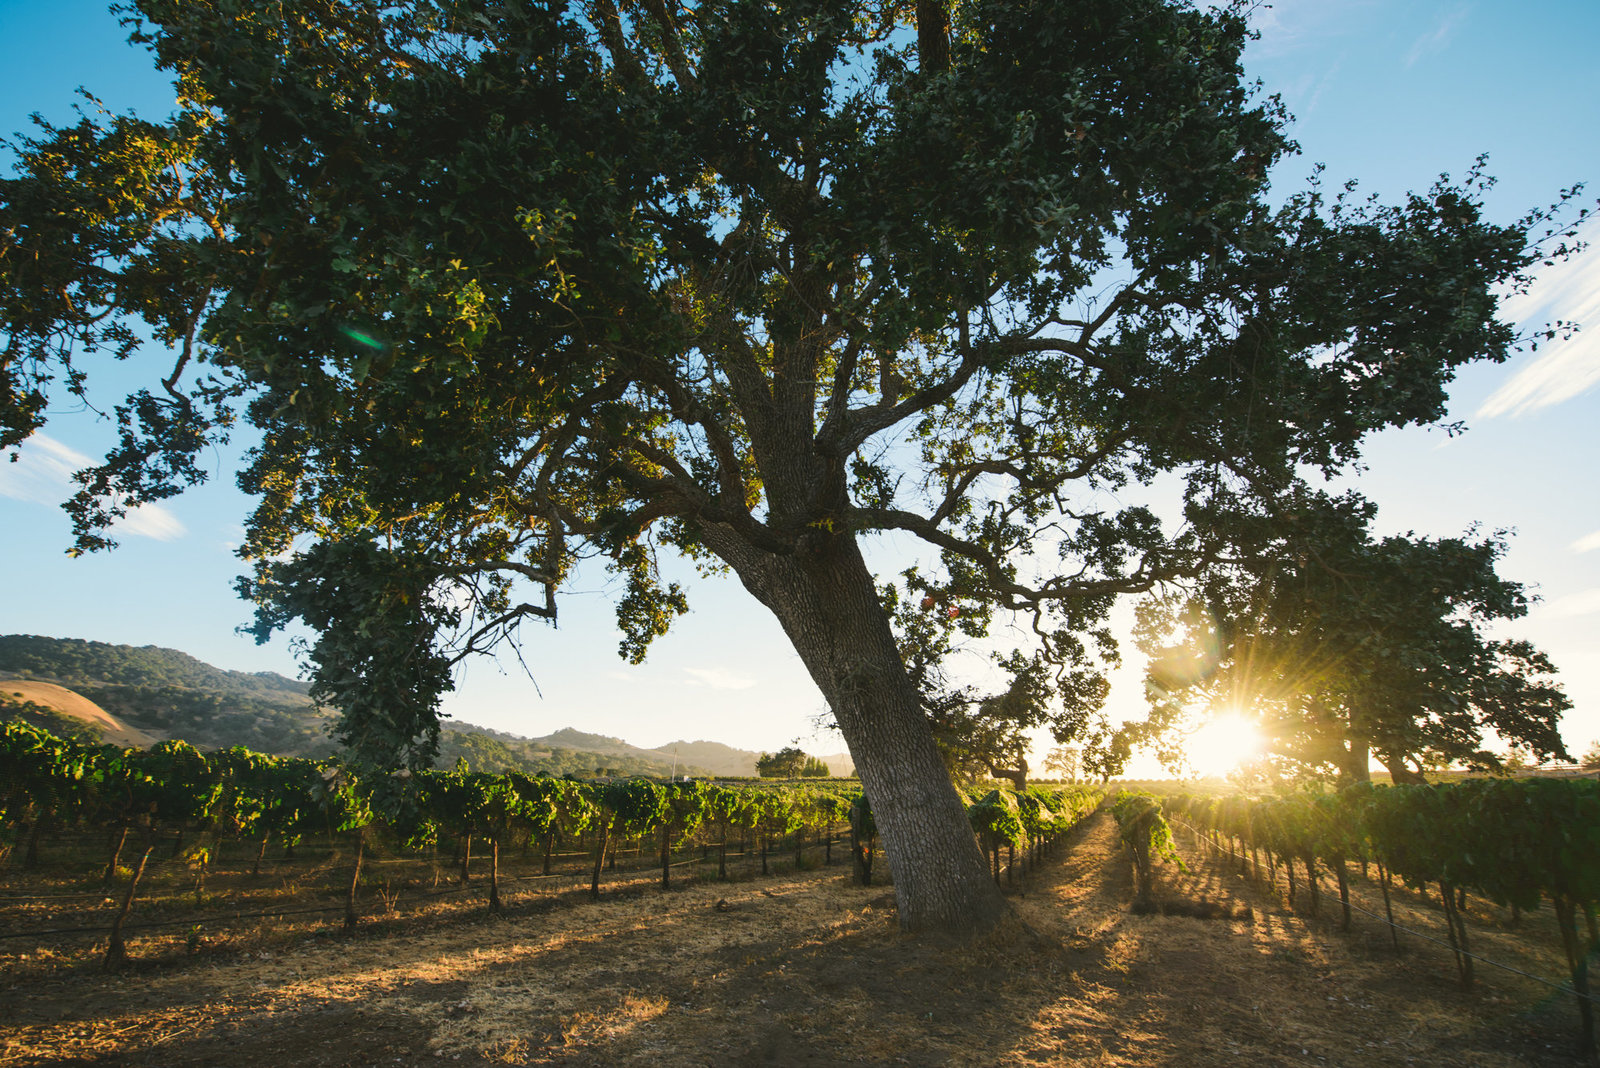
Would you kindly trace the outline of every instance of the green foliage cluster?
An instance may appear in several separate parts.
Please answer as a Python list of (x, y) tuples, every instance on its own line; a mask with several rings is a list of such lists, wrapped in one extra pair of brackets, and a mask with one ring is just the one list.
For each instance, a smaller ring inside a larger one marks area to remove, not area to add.
[(967, 802), (968, 821), (988, 858), (996, 883), (1000, 878), (1002, 848), (1012, 857), (1020, 849), (1025, 858), (1037, 859), (1042, 849), (1099, 806), (1104, 795), (1096, 788), (1074, 785), (1052, 786), (1035, 785), (1019, 791), (998, 787)]
[(1142, 899), (1147, 898), (1153, 889), (1153, 866), (1156, 860), (1168, 860), (1183, 869), (1184, 865), (1176, 850), (1169, 825), (1165, 817), (1161, 800), (1147, 793), (1123, 791), (1114, 798), (1110, 807), (1118, 825), (1120, 839), (1128, 848), (1134, 861), (1137, 895)]
[(1524, 778), (1475, 778), (1440, 784), (1354, 787), (1331, 793), (1306, 793), (1259, 800), (1240, 797), (1169, 798), (1168, 807), (1201, 828), (1217, 831), (1253, 847), (1270, 850), (1283, 859), (1319, 859), (1335, 864), (1351, 859), (1376, 859), (1392, 872), (1418, 884), (1440, 882), (1479, 893), (1501, 904), (1532, 910), (1544, 899), (1566, 898), (1581, 904), (1600, 904), (1600, 782), (1588, 779)]
[(190, 827), (242, 838), (268, 837), (288, 847), (310, 830), (352, 830), (378, 823), (412, 845), (433, 840), (441, 829), (499, 839), (518, 834), (524, 842), (558, 828), (569, 834), (605, 824), (611, 833), (630, 838), (669, 827), (679, 835), (714, 819), (723, 830), (754, 829), (776, 835), (835, 822), (848, 807), (849, 784), (817, 784), (804, 787), (730, 787), (701, 783), (661, 783), (642, 778), (587, 782), (518, 773), (471, 771), (463, 760), (454, 770), (388, 773), (338, 761), (268, 756), (237, 747), (206, 754), (183, 742), (168, 740), (146, 750), (87, 745), (14, 720), (0, 726), (0, 835), (13, 846), (23, 825), (36, 826), (42, 814), (102, 826), (132, 826), (150, 834), (162, 827)]
[(758, 758), (756, 764), (758, 776), (762, 778), (828, 778), (831, 774), (827, 764), (818, 758), (807, 754), (796, 747), (785, 747), (772, 754), (763, 752)]
[[(749, 833), (768, 841), (848, 821), (863, 843), (878, 832), (860, 787), (842, 781), (791, 786), (766, 783), (739, 786), (633, 778), (589, 782), (509, 771), (492, 773), (472, 770), (462, 760), (450, 771), (384, 772), (331, 760), (273, 757), (236, 747), (208, 754), (182, 742), (165, 742), (146, 750), (87, 745), (20, 723), (7, 723), (0, 730), (0, 842), (15, 845), (23, 826), (36, 826), (42, 814), (91, 826), (132, 827), (147, 835), (162, 829), (190, 828), (224, 836), (293, 846), (309, 833), (379, 828), (407, 847), (420, 848), (444, 835), (482, 837), (497, 844), (546, 842), (552, 833), (626, 839), (661, 833), (676, 838), (703, 830), (725, 849), (728, 838)], [(990, 854), (1006, 846), (1027, 849), (1056, 838), (1101, 802), (1098, 790), (1079, 786), (1035, 786), (1021, 793), (997, 789), (967, 804), (969, 822)]]

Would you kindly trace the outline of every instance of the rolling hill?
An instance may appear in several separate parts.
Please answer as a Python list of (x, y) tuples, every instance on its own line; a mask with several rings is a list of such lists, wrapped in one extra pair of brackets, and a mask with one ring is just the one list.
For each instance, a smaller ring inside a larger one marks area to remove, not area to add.
[[(313, 704), (305, 683), (272, 673), (253, 674), (217, 668), (180, 651), (153, 646), (138, 647), (31, 635), (0, 635), (0, 695), (22, 694), (2, 702), (13, 707), (29, 704), (92, 727), (104, 741), (122, 745), (144, 745), (174, 737), (208, 750), (236, 745), (271, 754), (316, 757), (332, 755), (337, 749), (329, 734), (334, 714)], [(757, 753), (709, 741), (679, 741), (649, 750), (619, 739), (568, 728), (535, 739), (455, 721), (445, 723), (437, 766), (450, 767), (464, 759), (473, 771), (585, 776), (612, 775), (754, 777)], [(835, 774), (849, 774), (852, 766), (847, 755), (823, 756)]]
[[(30, 711), (26, 706), (31, 705), (82, 725), (88, 735), (104, 743), (125, 747), (146, 747), (158, 740), (147, 733), (122, 723), (92, 701), (65, 687), (53, 683), (21, 678), (0, 678), (0, 710), (16, 709), (24, 713)], [(57, 727), (50, 715), (36, 716), (24, 714), (22, 717), (48, 729)]]

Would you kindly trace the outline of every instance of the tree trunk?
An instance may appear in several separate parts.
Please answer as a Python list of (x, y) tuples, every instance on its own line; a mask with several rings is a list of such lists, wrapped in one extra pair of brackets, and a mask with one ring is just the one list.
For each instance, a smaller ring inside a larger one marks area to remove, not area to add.
[(357, 892), (364, 857), (365, 829), (358, 830), (357, 851), (355, 857), (345, 905), (344, 931), (348, 932), (355, 931), (359, 918), (356, 907)]
[(136, 893), (154, 846), (145, 849), (131, 879), (120, 909), (112, 924), (107, 951), (103, 964), (106, 970), (116, 970), (128, 961), (122, 933), (122, 928), (131, 910)]
[(1340, 773), (1340, 787), (1356, 783), (1369, 783), (1371, 779), (1370, 769), (1371, 757), (1371, 744), (1358, 737), (1349, 737), (1347, 747), (1342, 745), (1339, 759)]
[(112, 854), (103, 875), (103, 881), (108, 884), (113, 882), (116, 874), (116, 870), (129, 832), (129, 825), (125, 821), (120, 828)]
[(1407, 764), (1404, 754), (1385, 750), (1380, 752), (1378, 759), (1390, 773), (1393, 785), (1426, 785), (1426, 778), (1421, 771)]
[(873, 578), (849, 534), (807, 534), (794, 556), (767, 555), (738, 542), (724, 530), (710, 529), (706, 541), (732, 566), (748, 590), (775, 615), (830, 706), (871, 803), (893, 879), (900, 925), (905, 930), (977, 931), (991, 926), (1006, 911), (1002, 893), (992, 882), (961, 803), (936, 748), (915, 687), (905, 671)]
[(44, 808), (38, 815), (31, 826), (24, 856), (24, 867), (29, 870), (37, 868), (39, 864), (38, 850), (43, 831), (49, 820), (53, 810)]

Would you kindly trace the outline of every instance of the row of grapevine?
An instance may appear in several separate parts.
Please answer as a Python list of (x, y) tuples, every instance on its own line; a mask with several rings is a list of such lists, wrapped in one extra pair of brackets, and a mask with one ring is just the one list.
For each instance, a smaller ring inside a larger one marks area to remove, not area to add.
[[(1586, 1049), (1593, 1047), (1594, 1025), (1587, 975), (1588, 958), (1600, 948), (1594, 910), (1600, 901), (1600, 782), (1575, 779), (1472, 779), (1455, 783), (1388, 787), (1359, 786), (1337, 793), (1311, 794), (1267, 799), (1174, 797), (1166, 807), (1211, 834), (1233, 839), (1241, 852), (1266, 853), (1270, 865), (1284, 864), (1293, 898), (1296, 862), (1304, 868), (1315, 911), (1318, 901), (1317, 868), (1319, 861), (1336, 874), (1347, 927), (1350, 916), (1346, 861), (1377, 862), (1387, 905), (1391, 874), (1413, 885), (1438, 887), (1463, 984), (1472, 983), (1472, 965), (1459, 895), (1470, 891), (1518, 911), (1535, 909), (1547, 898), (1554, 907), (1583, 1022)], [(1579, 943), (1579, 916), (1587, 920), (1589, 946)]]
[[(664, 784), (642, 779), (590, 782), (468, 772), (364, 773), (338, 762), (274, 757), (235, 748), (205, 754), (180, 741), (167, 741), (145, 750), (85, 745), (15, 721), (0, 727), (0, 850), (26, 849), (25, 864), (35, 861), (40, 834), (51, 825), (78, 824), (131, 831), (147, 841), (196, 831), (217, 840), (246, 840), (293, 849), (307, 834), (381, 830), (403, 846), (419, 849), (444, 835), (467, 840), (541, 842), (548, 848), (554, 836), (588, 835), (606, 843), (661, 834), (664, 846), (708, 823), (723, 834), (752, 830), (771, 838), (834, 825), (849, 816), (848, 786), (820, 784), (786, 788), (721, 786), (696, 782)], [(107, 867), (113, 871), (122, 852), (120, 842)]]
[(1110, 807), (1119, 829), (1120, 840), (1130, 851), (1134, 864), (1137, 902), (1147, 902), (1153, 893), (1153, 862), (1158, 859), (1174, 862), (1181, 868), (1184, 864), (1175, 849), (1169, 825), (1164, 816), (1162, 802), (1148, 793), (1124, 791), (1115, 798)]
[(969, 822), (990, 860), (996, 883), (1001, 881), (1001, 849), (1007, 852), (1006, 870), (1014, 877), (1020, 870), (1018, 851), (1024, 864), (1037, 863), (1048, 846), (1101, 804), (1102, 795), (1097, 789), (1075, 786), (1036, 786), (1019, 792), (997, 788), (967, 803)]
[[(110, 882), (131, 836), (145, 847), (138, 873), (159, 839), (170, 842), (175, 856), (188, 835), (190, 856), (226, 842), (251, 843), (258, 869), (270, 844), (291, 853), (308, 835), (343, 836), (356, 847), (346, 904), (346, 925), (356, 924), (355, 899), (365, 850), (373, 836), (404, 851), (437, 847), (442, 838), (455, 842), (465, 885), (475, 843), (489, 853), (489, 908), (501, 908), (499, 855), (506, 844), (543, 849), (545, 875), (556, 843), (576, 841), (592, 854), (591, 895), (599, 897), (603, 866), (624, 844), (659, 843), (662, 887), (670, 885), (673, 851), (687, 840), (717, 850), (718, 876), (727, 878), (728, 841), (757, 840), (764, 874), (770, 845), (789, 839), (798, 854), (807, 836), (823, 838), (830, 862), (833, 828), (849, 826), (858, 879), (870, 884), (876, 832), (867, 800), (852, 783), (722, 785), (637, 779), (592, 782), (467, 771), (367, 772), (336, 761), (273, 757), (237, 748), (204, 753), (178, 740), (145, 749), (87, 746), (22, 723), (0, 724), (0, 858), (20, 848), (27, 866), (36, 862), (40, 838), (50, 827), (108, 830), (114, 843), (104, 870)], [(1045, 844), (1098, 804), (1098, 794), (1078, 788), (1034, 788), (1021, 793), (996, 790), (969, 803), (972, 826), (1000, 872), (1000, 849), (1009, 851), (1011, 873), (1019, 870), (1016, 851), (1035, 861)], [(127, 894), (130, 906), (139, 879), (136, 872)]]

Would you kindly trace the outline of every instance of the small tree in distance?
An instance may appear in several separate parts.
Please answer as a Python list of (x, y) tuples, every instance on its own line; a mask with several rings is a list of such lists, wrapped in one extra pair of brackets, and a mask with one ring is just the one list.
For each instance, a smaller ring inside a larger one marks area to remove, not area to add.
[(756, 763), (758, 775), (763, 778), (797, 778), (802, 776), (809, 758), (802, 750), (795, 747), (786, 747), (773, 754), (762, 753)]

